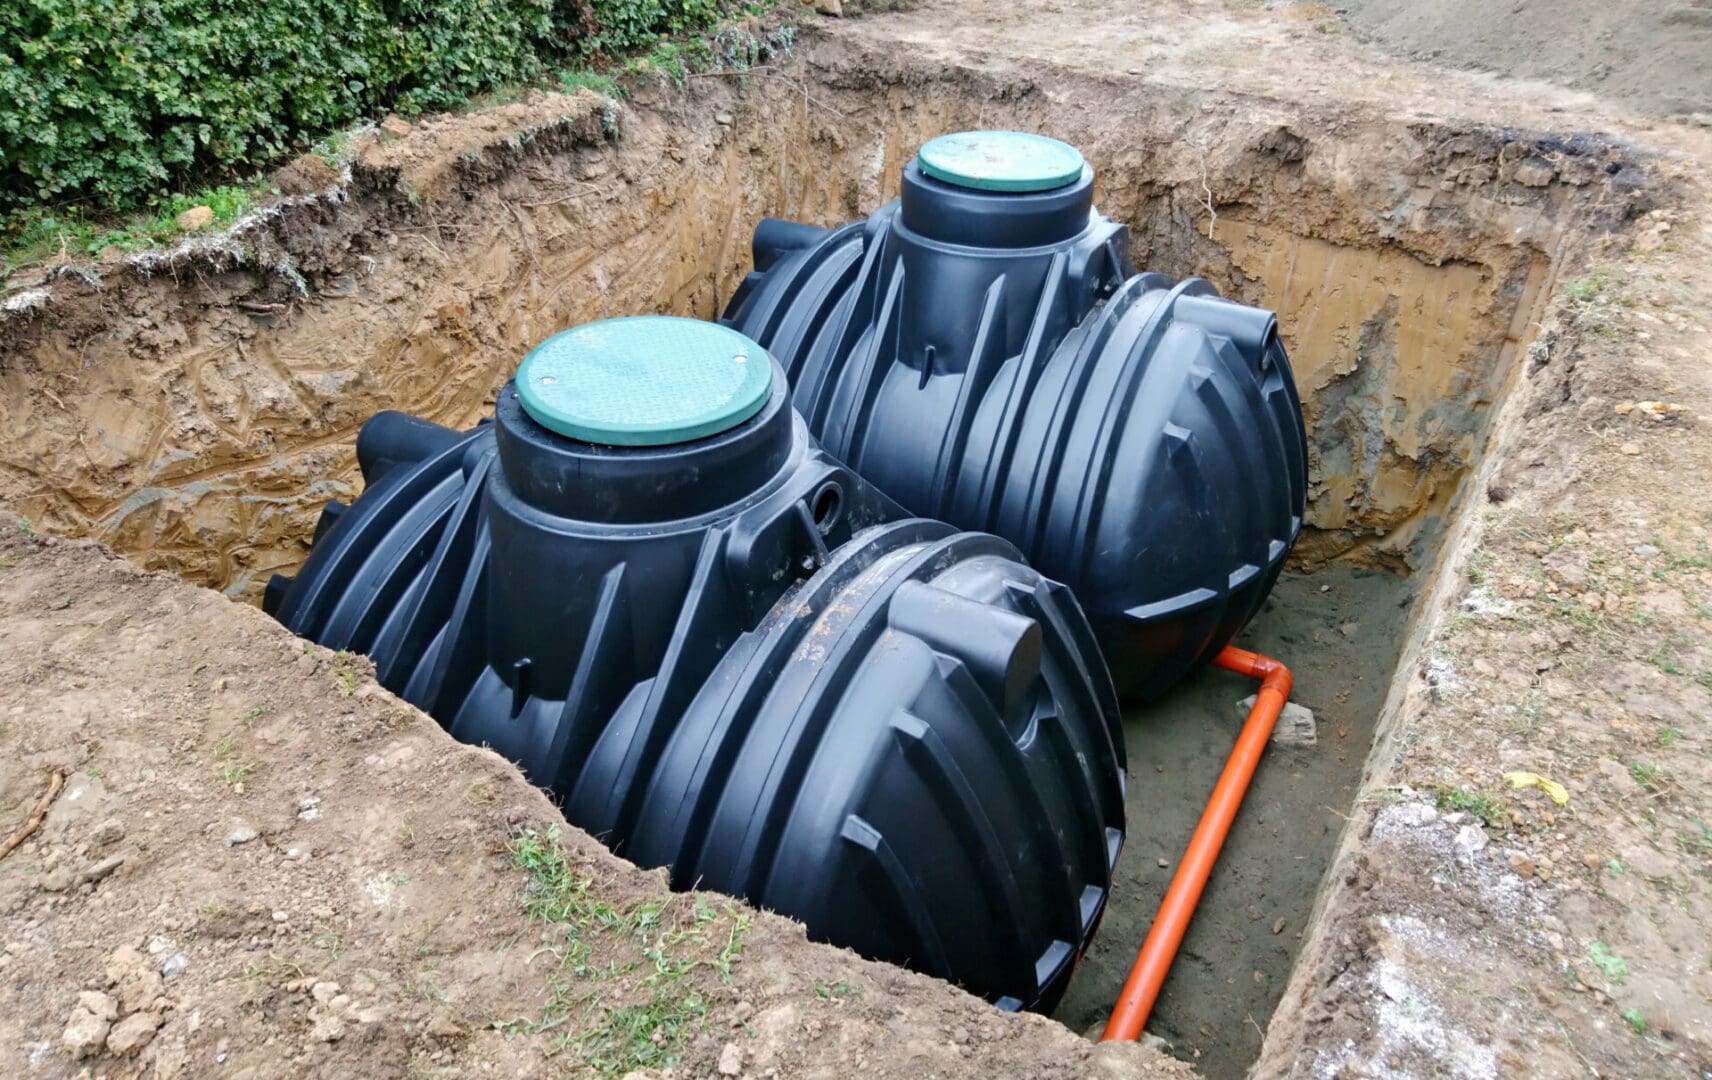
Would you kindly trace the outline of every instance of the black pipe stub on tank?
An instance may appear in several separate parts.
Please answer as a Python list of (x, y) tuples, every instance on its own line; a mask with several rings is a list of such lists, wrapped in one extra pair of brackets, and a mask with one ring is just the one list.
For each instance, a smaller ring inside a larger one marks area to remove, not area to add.
[(769, 353), (736, 331), (692, 319), (638, 318), (581, 326), (542, 343), (498, 396), (494, 421), (462, 434), (392, 412), (373, 418), (357, 438), (366, 491), (348, 507), (330, 506), (300, 574), (271, 582), (263, 607), (304, 638), (372, 657), (380, 683), (435, 717), (458, 740), (493, 748), (557, 798), (569, 821), (642, 864), (669, 867), (675, 888), (714, 887), (802, 920), (811, 936), (949, 979), (1005, 1008), (1052, 1008), (1104, 911), (1124, 822), (1124, 755), (1116, 698), (1087, 620), (1070, 591), (1032, 570), (1008, 541), (909, 515), (817, 445), (789, 401), (788, 381)]

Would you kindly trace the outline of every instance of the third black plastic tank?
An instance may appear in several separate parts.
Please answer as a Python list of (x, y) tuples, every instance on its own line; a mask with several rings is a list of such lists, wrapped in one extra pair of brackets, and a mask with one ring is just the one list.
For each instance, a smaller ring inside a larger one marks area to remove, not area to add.
[(493, 747), (560, 799), (568, 819), (642, 865), (670, 867), (674, 886), (722, 890), (802, 920), (812, 936), (949, 979), (1008, 1008), (1051, 1008), (1100, 919), (1123, 834), (1124, 762), (1115, 695), (1087, 623), (1070, 592), (1028, 567), (1008, 541), (908, 515), (817, 446), (790, 405), (785, 377), (762, 348), (733, 331), (695, 320), (644, 318), (589, 324), (543, 342), (499, 395), (494, 422), (464, 434), (392, 413), (365, 424), (356, 447), (368, 488), (349, 508), (330, 507), (302, 573), (270, 584), (264, 606), (291, 629), (326, 646), (369, 654), (383, 684), (433, 715), (459, 739)]
[(1127, 229), (1093, 210), (1093, 173), (1073, 148), (1054, 140), (1008, 132), (974, 132), (934, 139), (904, 169), (901, 197), (862, 222), (832, 231), (765, 220), (754, 234), (755, 269), (732, 300), (723, 320), (769, 348), (790, 374), (797, 406), (825, 448), (913, 512), (1009, 538), (1038, 568), (1073, 588), (1094, 623), (1121, 691), (1144, 698), (1159, 694), (1226, 644), (1259, 609), (1301, 527), (1306, 490), (1306, 435), (1289, 365), (1271, 313), (1220, 299), (1208, 283), (1135, 272), (1127, 256)]

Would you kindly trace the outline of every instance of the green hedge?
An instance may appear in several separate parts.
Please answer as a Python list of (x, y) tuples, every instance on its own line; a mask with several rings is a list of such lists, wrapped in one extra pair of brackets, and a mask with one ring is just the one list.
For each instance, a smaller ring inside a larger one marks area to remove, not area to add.
[(116, 211), (151, 202), (182, 183), (266, 164), (328, 132), (394, 109), (409, 113), (452, 106), (488, 89), (535, 80), (551, 67), (632, 49), (664, 33), (691, 30), (715, 20), (726, 0), (0, 0), (0, 217), (26, 207), (77, 201)]

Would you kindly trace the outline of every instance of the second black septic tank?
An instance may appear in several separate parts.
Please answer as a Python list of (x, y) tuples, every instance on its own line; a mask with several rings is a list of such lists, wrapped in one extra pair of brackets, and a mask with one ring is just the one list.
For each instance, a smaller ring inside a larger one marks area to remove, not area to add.
[(832, 230), (767, 220), (754, 235), (755, 269), (732, 300), (723, 320), (767, 347), (788, 371), (798, 408), (828, 451), (913, 512), (1006, 537), (1041, 571), (1069, 585), (1089, 612), (1121, 691), (1156, 696), (1224, 646), (1258, 610), (1302, 526), (1307, 478), (1305, 432), (1297, 393), (1273, 314), (1221, 299), (1208, 283), (1136, 272), (1128, 257), (1127, 228), (1093, 210), (1093, 173), (1073, 147), (1032, 134), (978, 131), (932, 139), (904, 169), (901, 197), (862, 222)]

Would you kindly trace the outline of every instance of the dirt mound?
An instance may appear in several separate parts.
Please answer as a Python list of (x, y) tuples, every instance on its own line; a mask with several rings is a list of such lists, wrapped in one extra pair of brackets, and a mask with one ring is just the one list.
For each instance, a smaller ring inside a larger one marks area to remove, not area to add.
[(568, 827), (548, 800), (495, 754), (457, 744), (429, 719), (377, 687), (365, 661), (312, 648), (257, 612), (165, 575), (143, 573), (92, 543), (35, 540), (13, 516), (0, 517), (1, 684), (11, 688), (0, 722), (0, 819), (7, 834), (27, 819), (57, 769), (67, 778), (38, 830), (0, 864), (0, 906), (7, 930), (0, 954), (0, 1075), (71, 1076), (86, 1061), (112, 1075), (323, 1075), (536, 1075), (582, 1066), (604, 1076), (679, 1062), (677, 1075), (832, 1076), (1188, 1076), (1188, 1070), (1135, 1046), (1094, 1047), (1041, 1017), (1005, 1015), (945, 984), (805, 941), (800, 926), (710, 894), (678, 895)]
[(1546, 81), (1597, 92), (1649, 112), (1664, 114), (1712, 113), (1712, 0), (1675, 0), (1663, 3), (1640, 0), (1592, 5), (1533, 0), (1494, 4), (1486, 0), (1344, 0), (1333, 5), (1359, 33), (1393, 52), (1445, 64)]

